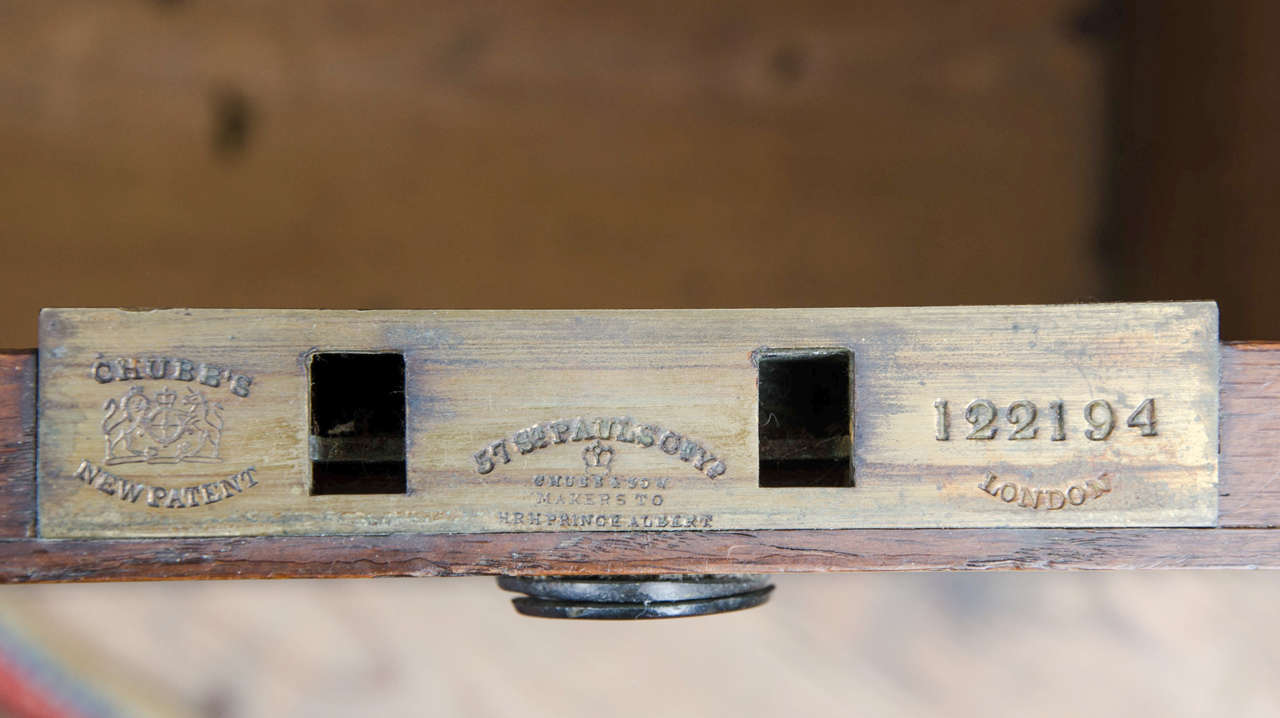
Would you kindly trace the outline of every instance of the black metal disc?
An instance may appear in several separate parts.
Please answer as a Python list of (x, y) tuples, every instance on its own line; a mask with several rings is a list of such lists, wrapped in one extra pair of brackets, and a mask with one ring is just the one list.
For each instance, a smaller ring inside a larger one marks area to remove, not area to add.
[(539, 617), (626, 620), (707, 615), (751, 608), (767, 601), (773, 589), (767, 576), (753, 575), (664, 575), (658, 576), (517, 577), (505, 576), (498, 578), (500, 588), (527, 594), (512, 601), (518, 613)]

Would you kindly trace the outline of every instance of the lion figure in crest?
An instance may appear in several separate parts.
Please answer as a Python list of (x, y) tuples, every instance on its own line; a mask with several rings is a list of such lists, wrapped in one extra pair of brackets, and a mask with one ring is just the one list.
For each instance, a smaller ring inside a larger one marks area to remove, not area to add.
[(144, 462), (148, 463), (213, 462), (221, 461), (219, 453), (223, 426), (221, 405), (210, 401), (200, 392), (190, 388), (181, 398), (166, 387), (150, 398), (141, 387), (134, 386), (122, 397), (108, 399), (103, 406), (104, 416), (101, 426), (105, 441), (105, 463), (109, 465), (124, 463)]

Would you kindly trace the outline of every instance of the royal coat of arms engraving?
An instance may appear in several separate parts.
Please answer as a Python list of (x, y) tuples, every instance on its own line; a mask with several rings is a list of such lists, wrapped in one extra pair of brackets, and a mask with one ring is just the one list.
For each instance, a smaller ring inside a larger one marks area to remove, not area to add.
[(135, 386), (121, 397), (108, 399), (103, 406), (104, 417), (101, 424), (105, 440), (105, 465), (140, 463), (220, 462), (220, 443), (223, 424), (220, 404), (208, 400), (203, 393), (189, 388), (183, 397), (166, 387), (149, 397), (141, 387)]

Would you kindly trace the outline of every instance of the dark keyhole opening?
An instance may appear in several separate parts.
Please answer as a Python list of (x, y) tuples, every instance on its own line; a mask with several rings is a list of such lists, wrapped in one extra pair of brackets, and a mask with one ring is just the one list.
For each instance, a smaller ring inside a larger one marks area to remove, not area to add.
[(402, 494), (407, 492), (405, 441), (406, 418), (405, 401), (405, 367), (403, 355), (398, 353), (318, 353), (313, 355), (309, 366), (311, 420), (309, 446), (312, 469), (311, 493), (315, 495), (334, 494)]
[(852, 458), (852, 434), (853, 354), (845, 348), (809, 348), (805, 349), (770, 349), (757, 352), (759, 399), (758, 429), (759, 447), (759, 487), (846, 487), (854, 485)]

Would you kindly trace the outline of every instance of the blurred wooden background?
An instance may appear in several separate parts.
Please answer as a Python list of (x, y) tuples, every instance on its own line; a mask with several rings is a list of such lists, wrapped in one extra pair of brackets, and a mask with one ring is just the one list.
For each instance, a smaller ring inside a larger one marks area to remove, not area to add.
[(34, 343), (34, 316), (40, 306), (581, 307), (821, 306), (1073, 301), (1107, 294), (1095, 247), (1106, 185), (1104, 56), (1093, 37), (1079, 31), (1080, 2), (868, 2), (626, 3), (174, 2), (9, 4), (0, 17), (0, 232), (10, 249), (0, 268), (0, 336), (10, 346)]
[[(1103, 299), (1218, 299), (1224, 338), (1280, 338), (1279, 210), (1269, 176), (1280, 163), (1278, 5), (1260, 0), (1215, 3), (1072, 0), (625, 3), (124, 1), (0, 4), (0, 346), (33, 346), (40, 306), (420, 307), (704, 307), (1066, 302)], [(0, 617), (44, 637), (53, 651), (126, 694), (203, 715), (344, 715), (360, 706), (409, 713), (428, 707), (490, 715), (733, 711), (760, 714), (867, 707), (875, 714), (1060, 714), (1145, 708), (1165, 714), (1275, 714), (1278, 704), (1266, 631), (1280, 583), (1269, 575), (828, 576), (786, 580), (770, 608), (700, 622), (606, 628), (516, 620), (489, 581), (13, 587), (0, 591)], [(150, 676), (139, 690), (112, 678)]]
[(0, 234), (7, 248), (0, 269), (0, 345), (34, 345), (34, 314), (41, 306), (622, 307), (927, 304), (1193, 298), (1219, 299), (1227, 338), (1280, 337), (1275, 233), (1280, 218), (1267, 175), (1280, 159), (1277, 43), (1269, 41), (1280, 15), (1274, 3), (946, 2), (624, 3), (209, 2), (162, 0), (151, 2), (0, 3)]

